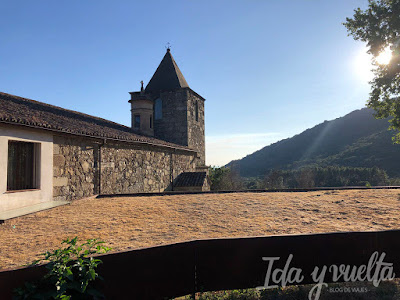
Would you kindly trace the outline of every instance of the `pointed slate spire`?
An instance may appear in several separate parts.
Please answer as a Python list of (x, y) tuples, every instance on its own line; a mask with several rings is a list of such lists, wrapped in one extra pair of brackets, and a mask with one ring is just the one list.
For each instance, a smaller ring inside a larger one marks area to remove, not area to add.
[(184, 77), (171, 54), (169, 48), (167, 48), (167, 51), (156, 71), (148, 84), (145, 89), (145, 92), (158, 92), (162, 91), (173, 90), (186, 87), (189, 87)]

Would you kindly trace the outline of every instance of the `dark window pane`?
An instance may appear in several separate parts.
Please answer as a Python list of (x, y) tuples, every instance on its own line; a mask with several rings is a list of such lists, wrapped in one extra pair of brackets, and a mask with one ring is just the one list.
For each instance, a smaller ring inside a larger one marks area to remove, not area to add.
[(198, 103), (196, 100), (195, 107), (195, 118), (197, 122), (199, 119), (199, 110)]
[(155, 120), (163, 119), (162, 118), (162, 102), (161, 98), (159, 98), (155, 100), (154, 114)]
[(134, 127), (138, 129), (140, 129), (140, 115), (135, 115), (134, 118)]
[(31, 189), (35, 188), (34, 185), (34, 144), (25, 142), (13, 141), (9, 141), (8, 148), (8, 157), (7, 180), (7, 190), (16, 190)]

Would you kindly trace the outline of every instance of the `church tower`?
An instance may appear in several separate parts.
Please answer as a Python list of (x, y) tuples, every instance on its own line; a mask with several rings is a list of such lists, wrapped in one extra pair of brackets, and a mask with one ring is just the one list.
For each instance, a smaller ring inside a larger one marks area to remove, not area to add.
[(145, 89), (142, 88), (140, 92), (131, 92), (131, 98), (132, 126), (133, 130), (139, 133), (153, 136), (159, 139), (191, 148), (198, 152), (198, 161), (197, 166), (205, 166), (205, 130), (204, 107), (205, 99), (192, 90), (189, 86), (171, 54), (169, 47), (161, 62)]

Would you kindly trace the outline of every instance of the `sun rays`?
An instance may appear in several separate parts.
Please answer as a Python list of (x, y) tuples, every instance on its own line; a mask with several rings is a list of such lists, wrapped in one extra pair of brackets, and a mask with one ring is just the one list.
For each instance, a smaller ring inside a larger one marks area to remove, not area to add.
[(390, 48), (391, 47), (386, 47), (376, 58), (376, 62), (380, 65), (386, 65), (390, 63), (392, 56), (392, 52)]

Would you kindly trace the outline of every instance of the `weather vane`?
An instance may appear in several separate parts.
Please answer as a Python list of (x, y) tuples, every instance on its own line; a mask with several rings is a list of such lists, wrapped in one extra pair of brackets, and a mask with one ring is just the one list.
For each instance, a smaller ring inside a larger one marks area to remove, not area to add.
[(170, 51), (171, 45), (168, 41), (165, 47), (168, 51), (169, 49)]

